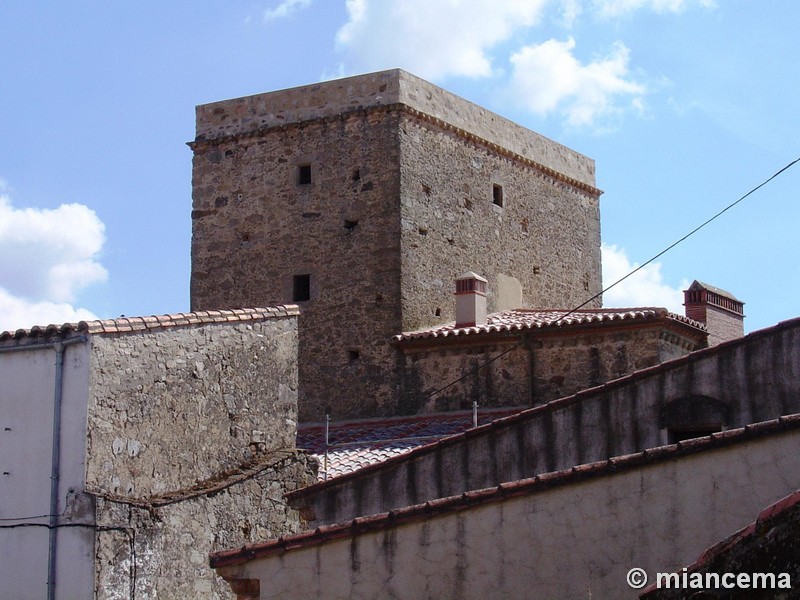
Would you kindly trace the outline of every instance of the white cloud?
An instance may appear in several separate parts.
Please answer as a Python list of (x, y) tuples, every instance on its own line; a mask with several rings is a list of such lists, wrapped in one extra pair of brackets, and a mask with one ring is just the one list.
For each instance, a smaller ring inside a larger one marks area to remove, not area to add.
[(711, 8), (716, 6), (715, 0), (593, 0), (593, 5), (602, 16), (611, 17), (615, 17), (641, 9), (649, 9), (658, 13), (681, 13), (692, 5), (698, 5), (705, 8)]
[(91, 311), (81, 308), (76, 308), (67, 303), (57, 303), (44, 301), (38, 302), (31, 302), (11, 295), (0, 287), (0, 331), (13, 330), (24, 328), (28, 329), (35, 325), (61, 324), (69, 322), (77, 322), (83, 320), (92, 320), (98, 318)]
[(583, 8), (580, 0), (561, 0), (560, 4), (561, 16), (561, 20), (564, 26), (568, 28), (571, 28), (573, 24), (583, 12)]
[(337, 47), (354, 61), (359, 69), (377, 69), (400, 67), (426, 78), (435, 79), (450, 75), (473, 77), (484, 77), (493, 74), (492, 59), (488, 52), (498, 44), (509, 39), (514, 33), (538, 22), (547, 0), (402, 0), (347, 0), (346, 4), (349, 20), (337, 33)]
[(640, 110), (646, 87), (629, 79), (629, 51), (624, 45), (618, 42), (606, 57), (597, 58), (587, 64), (582, 64), (574, 55), (575, 41), (571, 38), (564, 42), (551, 39), (539, 45), (526, 46), (511, 56), (513, 71), (511, 78), (511, 89), (516, 101), (535, 113), (543, 116), (557, 110), (566, 114), (568, 124), (572, 126), (592, 126), (602, 119), (618, 114), (625, 102), (629, 108)]
[(311, 4), (312, 0), (285, 0), (276, 7), (272, 9), (268, 9), (264, 11), (263, 16), (264, 21), (267, 22), (289, 17), (294, 13), (307, 7)]
[[(660, 263), (655, 262), (649, 264), (630, 277), (603, 294), (603, 304), (607, 307), (627, 307), (650, 306), (665, 307), (669, 310), (678, 314), (683, 314), (683, 291), (690, 283), (684, 279), (678, 288), (672, 287), (663, 280)], [(639, 265), (630, 262), (624, 250), (614, 245), (602, 244), (602, 268), (604, 285), (609, 286), (635, 269)]]
[(105, 240), (103, 224), (92, 209), (80, 204), (64, 204), (55, 209), (14, 208), (8, 195), (0, 193), (0, 329), (27, 327), (48, 322), (64, 322), (76, 319), (93, 318), (88, 310), (74, 308), (69, 304), (75, 300), (77, 293), (88, 285), (107, 280), (107, 271), (97, 260)]

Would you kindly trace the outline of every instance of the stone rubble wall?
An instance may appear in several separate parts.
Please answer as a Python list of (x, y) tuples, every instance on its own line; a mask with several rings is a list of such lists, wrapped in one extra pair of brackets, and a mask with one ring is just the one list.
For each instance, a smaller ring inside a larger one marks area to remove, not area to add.
[(92, 361), (88, 415), (87, 488), (129, 497), (144, 497), (189, 487), (250, 458), (255, 443), (264, 451), (295, 446), (297, 375), (297, 325), (294, 316), (256, 322), (180, 327), (155, 332), (96, 336), (92, 337)]
[(530, 404), (529, 373), (529, 353), (524, 347), (517, 345), (518, 340), (506, 340), (505, 343), (488, 341), (483, 345), (429, 347), (402, 351), (403, 363), (401, 380), (404, 409), (410, 413), (440, 412), (471, 409), (475, 401), (480, 408), (508, 406), (526, 407)]
[[(322, 421), (329, 406), (337, 418), (393, 413), (395, 397), (394, 357), (387, 341), (400, 330), (398, 209), (399, 181), (397, 146), (397, 115), (378, 111), (273, 131), (256, 138), (241, 139), (195, 148), (191, 298), (193, 310), (275, 304), (293, 301), (293, 276), (310, 274), (311, 300), (302, 302), (299, 329), (300, 418), (304, 421)], [(300, 164), (311, 164), (311, 184), (299, 185), (297, 171)]]
[[(528, 340), (516, 335), (498, 339), (455, 344), (436, 343), (415, 347), (399, 347), (404, 357), (401, 380), (404, 407), (410, 412), (436, 412), (471, 408), (473, 401), (482, 407), (517, 406), (524, 407), (538, 405), (560, 398), (686, 354), (698, 348), (697, 341), (681, 336), (662, 327), (640, 327), (617, 330), (543, 335), (532, 334)], [(449, 382), (457, 382), (440, 392), (435, 393)]]
[[(87, 431), (87, 490), (96, 500), (98, 530), (96, 534), (96, 598), (129, 598), (133, 586), (137, 598), (231, 598), (230, 593), (207, 566), (208, 552), (299, 530), (299, 515), (285, 506), (282, 494), (312, 482), (314, 466), (305, 456), (290, 452), (295, 445), (297, 410), (297, 310), (289, 307), (278, 316), (243, 322), (180, 326), (142, 332), (96, 335), (91, 338), (90, 392)], [(275, 455), (280, 458), (274, 468), (254, 469), (253, 464)]]
[[(498, 311), (498, 296), (507, 280), (515, 281), (522, 290), (521, 303), (503, 308), (537, 307), (574, 308), (601, 291), (600, 236), (599, 201), (597, 197), (573, 188), (493, 150), (413, 117), (406, 117), (401, 124), (401, 221), (403, 288), (403, 332), (455, 320), (454, 280), (468, 270), (488, 279), (487, 309), (489, 313)], [(503, 189), (503, 208), (493, 204), (493, 185), (501, 185)], [(588, 307), (599, 307), (602, 299), (596, 298)]]
[(205, 600), (235, 599), (225, 581), (216, 575), (207, 564), (210, 552), (238, 547), (301, 531), (301, 522), (297, 512), (287, 506), (283, 498), (285, 493), (309, 484), (316, 480), (313, 463), (301, 456), (216, 493), (188, 498), (165, 506), (151, 507), (134, 506), (122, 500), (97, 497), (97, 524), (101, 528), (96, 534), (96, 600), (107, 600), (201, 598)]

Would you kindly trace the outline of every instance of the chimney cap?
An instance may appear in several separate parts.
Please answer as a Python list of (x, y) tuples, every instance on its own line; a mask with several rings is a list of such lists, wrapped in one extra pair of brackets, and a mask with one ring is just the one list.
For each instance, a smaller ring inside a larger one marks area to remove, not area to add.
[(456, 278), (455, 282), (456, 281), (470, 280), (473, 279), (484, 282), (484, 283), (488, 283), (487, 279), (471, 271), (469, 271)]
[(721, 288), (707, 284), (698, 280), (694, 280), (693, 282), (686, 291), (706, 290), (744, 304), (744, 302), (735, 297), (732, 293)]

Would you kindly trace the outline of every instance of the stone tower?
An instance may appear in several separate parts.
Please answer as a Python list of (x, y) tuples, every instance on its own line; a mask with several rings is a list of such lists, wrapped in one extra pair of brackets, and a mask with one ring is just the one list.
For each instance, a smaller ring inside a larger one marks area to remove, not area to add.
[(189, 144), (194, 153), (191, 306), (195, 310), (296, 303), (300, 305), (300, 419), (319, 421), (329, 408), (335, 418), (398, 414), (397, 355), (389, 340), (397, 333), (455, 320), (453, 281), (467, 270), (487, 277), (487, 311), (519, 307), (574, 307), (601, 290), (599, 199), (592, 160), (403, 71), (393, 70), (198, 106), (196, 139)]

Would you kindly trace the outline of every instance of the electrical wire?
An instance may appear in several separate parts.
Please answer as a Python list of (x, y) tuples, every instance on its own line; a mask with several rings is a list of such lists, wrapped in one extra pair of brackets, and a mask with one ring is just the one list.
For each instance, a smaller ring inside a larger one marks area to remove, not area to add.
[(557, 320), (559, 321), (579, 310), (600, 296), (653, 262), (684, 241), (708, 225), (726, 212), (734, 207), (758, 190), (799, 162), (800, 162), (800, 156), (779, 170), (771, 176), (731, 203), (688, 233), (683, 236), (631, 271), (584, 302), (563, 315)]

